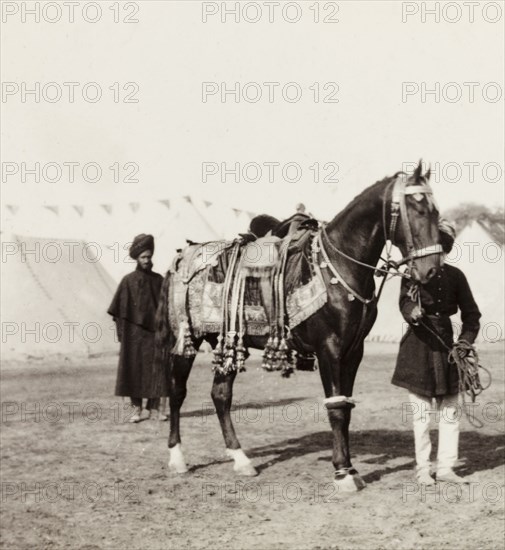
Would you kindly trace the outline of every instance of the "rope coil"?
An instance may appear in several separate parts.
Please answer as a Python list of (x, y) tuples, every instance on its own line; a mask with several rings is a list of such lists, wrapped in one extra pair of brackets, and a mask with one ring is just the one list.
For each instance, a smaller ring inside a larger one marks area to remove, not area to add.
[[(490, 387), (492, 381), (492, 377), (490, 371), (479, 363), (479, 358), (475, 347), (462, 338), (451, 347), (447, 345), (441, 337), (421, 320), (419, 320), (419, 324), (436, 338), (448, 352), (448, 361), (450, 365), (457, 369), (458, 373), (459, 383), (458, 389), (462, 399), (464, 413), (469, 423), (478, 428), (482, 428), (484, 424), (480, 420), (473, 418), (468, 409), (466, 396), (470, 397), (473, 404), (477, 396)], [(479, 369), (485, 372), (488, 378), (487, 384), (483, 386), (480, 380)]]

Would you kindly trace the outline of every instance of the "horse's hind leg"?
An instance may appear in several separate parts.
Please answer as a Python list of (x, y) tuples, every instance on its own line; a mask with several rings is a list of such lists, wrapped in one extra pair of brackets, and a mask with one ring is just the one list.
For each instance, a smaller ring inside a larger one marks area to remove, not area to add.
[(180, 427), (180, 410), (186, 396), (187, 390), (187, 382), (195, 357), (188, 358), (174, 355), (171, 358), (171, 363), (169, 377), (169, 393), (170, 415), (170, 432), (168, 444), (170, 455), (168, 466), (170, 471), (178, 473), (183, 473), (187, 472), (187, 468), (181, 448)]
[(219, 420), (226, 446), (226, 452), (234, 461), (234, 470), (238, 475), (249, 476), (254, 476), (258, 474), (250, 460), (242, 450), (234, 429), (230, 413), (232, 401), (233, 385), (236, 375), (236, 371), (226, 375), (215, 372), (211, 395)]

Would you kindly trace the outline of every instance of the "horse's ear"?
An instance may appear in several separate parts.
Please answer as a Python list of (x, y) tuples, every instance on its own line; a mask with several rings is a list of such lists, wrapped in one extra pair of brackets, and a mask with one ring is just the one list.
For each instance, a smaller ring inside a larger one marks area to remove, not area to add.
[(417, 167), (414, 172), (413, 177), (415, 182), (418, 182), (421, 176), (422, 172), (422, 159), (420, 159)]
[(424, 177), (425, 177), (426, 181), (429, 181), (431, 174), (431, 165), (430, 165)]

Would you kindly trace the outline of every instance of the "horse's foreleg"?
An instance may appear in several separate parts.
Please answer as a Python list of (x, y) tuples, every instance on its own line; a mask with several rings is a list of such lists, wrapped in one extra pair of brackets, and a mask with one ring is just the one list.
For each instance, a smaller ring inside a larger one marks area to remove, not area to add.
[(350, 373), (343, 372), (344, 366), (336, 337), (326, 340), (317, 353), (321, 377), (326, 397), (325, 404), (333, 434), (333, 451), (332, 460), (335, 470), (335, 483), (339, 489), (346, 492), (359, 490), (365, 487), (365, 483), (353, 467), (350, 459), (349, 438), (349, 427), (351, 416), (351, 410), (354, 406), (351, 399), (354, 376), (349, 376)]
[(180, 427), (180, 410), (186, 396), (187, 390), (186, 385), (195, 357), (188, 358), (173, 355), (171, 359), (171, 365), (169, 377), (169, 393), (170, 415), (170, 432), (168, 444), (170, 455), (168, 466), (170, 471), (178, 473), (183, 473), (187, 472), (187, 468), (181, 448)]
[(226, 446), (226, 452), (234, 461), (234, 470), (237, 474), (247, 476), (254, 476), (258, 473), (252, 464), (250, 460), (243, 451), (236, 435), (230, 413), (232, 401), (233, 384), (236, 376), (236, 371), (226, 375), (215, 372), (211, 395), (219, 420)]

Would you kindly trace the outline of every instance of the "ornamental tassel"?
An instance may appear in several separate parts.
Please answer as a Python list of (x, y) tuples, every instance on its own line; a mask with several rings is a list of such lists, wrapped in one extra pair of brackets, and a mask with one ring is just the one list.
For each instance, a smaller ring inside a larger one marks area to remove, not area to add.
[(215, 371), (221, 372), (223, 365), (223, 335), (220, 333), (218, 337), (217, 343), (215, 348), (213, 352), (214, 356), (212, 363), (213, 366), (212, 369), (215, 373)]
[(286, 339), (282, 338), (280, 342), (278, 350), (276, 354), (277, 360), (277, 369), (282, 371), (282, 376), (288, 378), (294, 371), (293, 367), (291, 363), (291, 359), (288, 346), (287, 347)]
[(270, 335), (265, 346), (263, 356), (262, 368), (266, 370), (272, 370), (271, 357), (271, 353), (273, 342), (273, 337), (271, 336)]
[(287, 359), (288, 363), (288, 368), (290, 372), (290, 374), (296, 371), (296, 353), (293, 349), (288, 349), (287, 353), (288, 357)]
[(236, 367), (239, 372), (245, 372), (246, 370), (245, 366), (245, 362), (247, 350), (243, 344), (243, 337), (241, 333), (238, 338), (236, 349)]
[(278, 369), (278, 365), (277, 354), (279, 347), (279, 338), (275, 335), (272, 342), (272, 344), (269, 355), (270, 365), (270, 369), (268, 370), (276, 370)]
[(276, 365), (278, 370), (282, 370), (284, 366), (284, 365), (287, 361), (287, 353), (288, 347), (287, 347), (285, 338), (282, 338), (279, 343), (277, 350), (275, 354), (276, 361)]
[(191, 333), (188, 322), (185, 323), (184, 338), (184, 344), (183, 353), (184, 357), (189, 358), (196, 356), (196, 350), (193, 344), (193, 339), (192, 341)]
[(266, 370), (271, 371), (275, 370), (276, 358), (275, 359), (276, 349), (278, 345), (277, 338), (272, 336), (270, 345), (266, 353)]
[(225, 375), (231, 372), (236, 369), (235, 359), (235, 355), (236, 349), (235, 343), (236, 331), (229, 331), (227, 334), (224, 355), (224, 361), (222, 371)]
[(262, 366), (264, 369), (269, 371), (276, 370), (277, 360), (277, 350), (279, 347), (279, 338), (270, 336), (265, 347), (265, 351), (263, 354), (263, 364)]

